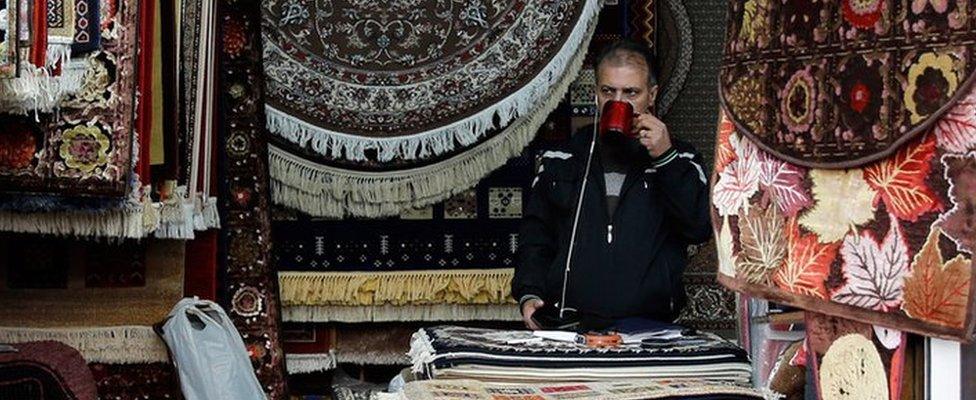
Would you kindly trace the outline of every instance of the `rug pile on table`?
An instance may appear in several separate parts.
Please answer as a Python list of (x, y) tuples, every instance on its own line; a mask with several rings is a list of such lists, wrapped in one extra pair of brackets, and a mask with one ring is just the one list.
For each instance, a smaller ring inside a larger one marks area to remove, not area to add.
[(541, 382), (616, 381), (630, 379), (700, 379), (746, 385), (750, 383), (751, 367), (746, 352), (736, 345), (713, 334), (680, 328), (670, 328), (637, 334), (625, 335), (623, 345), (608, 349), (592, 348), (573, 342), (542, 339), (534, 335), (532, 331), (516, 330), (500, 330), (451, 326), (440, 326), (420, 330), (412, 337), (410, 354), (413, 372), (432, 379), (449, 378), (482, 380), (497, 382)]

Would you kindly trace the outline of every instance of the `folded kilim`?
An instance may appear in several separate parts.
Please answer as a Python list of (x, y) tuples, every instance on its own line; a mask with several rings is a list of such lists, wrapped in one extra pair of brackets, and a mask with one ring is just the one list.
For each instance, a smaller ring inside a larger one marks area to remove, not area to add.
[(599, 400), (693, 399), (716, 398), (735, 400), (758, 399), (766, 398), (762, 392), (750, 388), (702, 380), (683, 380), (679, 381), (664, 379), (658, 380), (529, 384), (513, 384), (481, 382), (472, 380), (440, 380), (408, 382), (403, 391), (392, 394), (380, 394), (373, 398), (381, 400), (426, 400), (430, 399), (449, 400), (544, 400), (569, 399)]
[(705, 379), (746, 384), (750, 382), (751, 370), (750, 363), (745, 351), (734, 344), (709, 333), (680, 329), (669, 331), (671, 339), (627, 342), (617, 347), (608, 349), (591, 348), (579, 343), (548, 340), (540, 340), (530, 331), (439, 326), (420, 330), (412, 337), (410, 354), (414, 371), (431, 378), (464, 378), (523, 382), (530, 381), (562, 382), (575, 381), (595, 381), (650, 378), (657, 379)]

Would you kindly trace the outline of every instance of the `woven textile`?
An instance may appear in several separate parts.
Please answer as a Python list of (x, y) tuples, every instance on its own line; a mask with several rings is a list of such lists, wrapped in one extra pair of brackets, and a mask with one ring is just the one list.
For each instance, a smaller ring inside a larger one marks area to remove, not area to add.
[(264, 1), (264, 71), (267, 78), (267, 126), (276, 142), (270, 153), (274, 201), (319, 216), (388, 216), (410, 207), (422, 207), (463, 191), (523, 149), (564, 94), (583, 59), (599, 8), (598, 0), (531, 2), (512, 0), (482, 0), (463, 3), (413, 0), (388, 4), (344, 2), (316, 5), (293, 1)]
[(802, 352), (806, 353), (807, 365), (812, 367), (814, 382), (820, 398), (843, 400), (847, 399), (882, 400), (902, 398), (901, 393), (907, 343), (907, 336), (902, 332), (815, 313), (806, 313), (807, 339)]
[(519, 381), (538, 381), (561, 382), (579, 380), (612, 380), (650, 378), (693, 379), (710, 379), (747, 384), (750, 378), (750, 367), (746, 353), (735, 345), (712, 334), (674, 328), (668, 339), (627, 343), (608, 349), (591, 348), (579, 343), (546, 340), (533, 336), (532, 331), (518, 330), (501, 330), (447, 326), (440, 326), (418, 330), (412, 339), (410, 354), (414, 371), (433, 378), (441, 377)]
[(12, 78), (16, 76), (19, 68), (18, 34), (19, 24), (24, 22), (20, 21), (18, 9), (19, 0), (2, 0), (0, 6), (0, 21), (5, 21), (6, 24), (0, 22), (0, 79)]
[(46, 14), (47, 22), (47, 31), (49, 35), (49, 42), (52, 38), (66, 38), (70, 44), (75, 34), (75, 0), (47, 0)]
[(279, 337), (280, 314), (277, 281), (271, 259), (268, 177), (266, 145), (263, 133), (264, 119), (263, 109), (258, 106), (263, 103), (261, 67), (260, 14), (259, 3), (225, 0), (216, 2), (217, 36), (217, 68), (220, 72), (216, 92), (217, 109), (222, 111), (218, 126), (218, 143), (223, 144), (219, 174), (220, 212), (226, 222), (220, 232), (220, 255), (218, 276), (222, 278), (220, 304), (228, 313), (248, 349), (257, 376), (270, 400), (286, 399), (287, 390), (284, 378), (284, 354), (281, 349)]
[(0, 308), (0, 322), (8, 327), (43, 328), (67, 327), (78, 328), (154, 324), (166, 316), (173, 304), (183, 297), (184, 246), (182, 242), (168, 241), (154, 241), (147, 243), (126, 242), (122, 245), (87, 243), (75, 243), (65, 240), (5, 236), (0, 250), (0, 301), (7, 306)]
[(100, 196), (120, 198), (130, 194), (133, 165), (135, 80), (137, 32), (135, 28), (137, 23), (135, 2), (131, 2), (117, 18), (120, 26), (119, 39), (105, 45), (103, 51), (88, 59), (85, 78), (80, 91), (61, 104), (59, 118), (45, 118), (36, 127), (26, 120), (15, 125), (21, 128), (3, 132), (10, 144), (16, 146), (18, 157), (6, 158), (0, 168), (0, 185), (5, 193), (57, 193), (63, 196)]
[(5, 130), (3, 141), (10, 146), (0, 162), (0, 209), (0, 229), (9, 231), (84, 236), (143, 237), (158, 225), (158, 215), (142, 185), (148, 183), (148, 169), (139, 172), (136, 162), (149, 145), (139, 141), (135, 104), (138, 71), (141, 57), (137, 57), (138, 29), (141, 8), (133, 1), (119, 3), (122, 7), (110, 20), (116, 27), (114, 39), (104, 41), (102, 49), (85, 57), (61, 63), (62, 76), (48, 77), (53, 80), (69, 74), (79, 74), (79, 87), (64, 98), (48, 93), (40, 97), (53, 101), (60, 112), (21, 118), (9, 124), (13, 129)]
[(713, 192), (713, 219), (719, 257), (719, 281), (735, 290), (813, 311), (927, 335), (968, 341), (974, 328), (973, 254), (975, 247), (972, 208), (976, 201), (976, 91), (956, 103), (930, 130), (899, 147), (897, 153), (859, 168), (842, 170), (809, 169), (786, 162), (762, 150), (748, 137), (736, 131), (731, 121), (723, 120), (719, 129)]
[(74, 0), (75, 20), (74, 19), (75, 31), (71, 48), (73, 57), (93, 51), (99, 48), (101, 36), (100, 23), (100, 0)]
[(749, 0), (728, 2), (729, 15), (724, 58), (721, 71), (721, 96), (732, 122), (760, 148), (783, 160), (806, 167), (833, 168), (853, 167), (894, 155), (906, 143), (926, 133), (958, 99), (965, 96), (976, 65), (976, 21), (967, 0), (909, 1), (883, 0), (835, 0), (792, 2)]
[(167, 359), (166, 362), (130, 364), (126, 365), (94, 363), (90, 363), (89, 366), (97, 382), (98, 393), (99, 399), (127, 400), (162, 399), (179, 400), (183, 398), (177, 379), (177, 375), (172, 364)]
[(435, 205), (402, 213), (398, 218), (326, 220), (281, 217), (273, 226), (275, 252), (280, 262), (280, 279), (285, 321), (350, 322), (413, 320), (519, 320), (518, 311), (510, 294), (510, 287), (519, 239), (518, 230), (523, 205), (531, 183), (534, 155), (541, 154), (546, 142), (540, 140), (479, 183), (476, 187)]
[(85, 365), (85, 361), (78, 352), (65, 344), (52, 341), (40, 341), (13, 345), (14, 352), (0, 352), (0, 398), (23, 400), (96, 400), (96, 386), (91, 373)]
[(565, 399), (600, 400), (696, 399), (709, 398), (752, 400), (765, 399), (763, 393), (750, 388), (705, 381), (642, 380), (638, 381), (598, 382), (547, 384), (511, 384), (482, 382), (471, 380), (432, 380), (408, 383), (402, 392), (394, 394), (380, 394), (375, 398), (381, 400), (557, 400)]

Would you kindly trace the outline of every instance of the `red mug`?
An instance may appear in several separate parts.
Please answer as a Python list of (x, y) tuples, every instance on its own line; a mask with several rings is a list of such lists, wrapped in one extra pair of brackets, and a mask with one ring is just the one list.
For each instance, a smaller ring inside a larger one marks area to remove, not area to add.
[(626, 137), (636, 137), (632, 131), (632, 125), (634, 113), (633, 105), (629, 102), (610, 100), (605, 103), (602, 112), (599, 125), (599, 132), (602, 137), (612, 133), (618, 133)]

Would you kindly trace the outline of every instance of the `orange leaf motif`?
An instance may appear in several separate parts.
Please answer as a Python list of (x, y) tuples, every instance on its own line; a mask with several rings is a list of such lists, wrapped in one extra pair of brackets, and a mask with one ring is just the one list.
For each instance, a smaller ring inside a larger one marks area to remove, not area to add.
[(971, 260), (965, 259), (961, 254), (944, 264), (942, 254), (938, 244), (941, 231), (938, 227), (932, 229), (926, 242), (914, 259), (912, 270), (905, 282), (904, 291), (904, 309), (908, 315), (914, 318), (944, 326), (962, 328), (965, 322), (969, 295)]
[(735, 150), (730, 140), (734, 140), (733, 136), (735, 129), (733, 122), (728, 117), (724, 111), (720, 111), (720, 117), (718, 135), (715, 153), (715, 171), (722, 172), (728, 164), (732, 162), (736, 157)]
[(787, 235), (788, 245), (788, 253), (786, 262), (774, 274), (773, 281), (778, 287), (789, 292), (828, 300), (828, 294), (825, 285), (825, 281), (829, 275), (830, 265), (836, 257), (840, 243), (820, 244), (816, 234), (802, 235), (795, 219), (790, 219)]
[(893, 156), (864, 168), (864, 177), (867, 182), (878, 194), (874, 201), (876, 206), (879, 200), (883, 200), (889, 212), (902, 220), (913, 222), (921, 215), (929, 211), (941, 208), (937, 197), (925, 183), (930, 171), (930, 161), (935, 153), (935, 137), (927, 134), (918, 145), (906, 145)]

